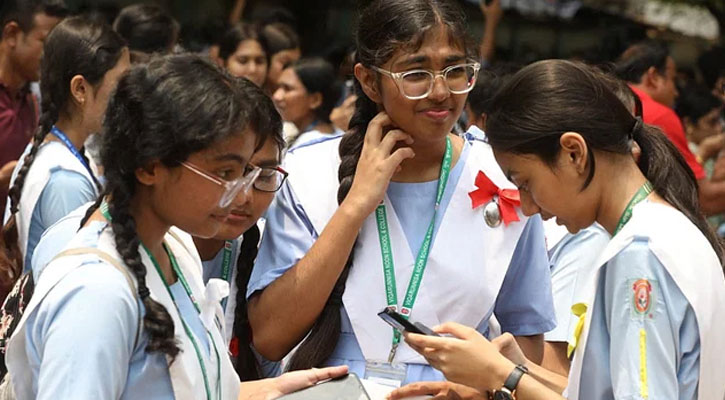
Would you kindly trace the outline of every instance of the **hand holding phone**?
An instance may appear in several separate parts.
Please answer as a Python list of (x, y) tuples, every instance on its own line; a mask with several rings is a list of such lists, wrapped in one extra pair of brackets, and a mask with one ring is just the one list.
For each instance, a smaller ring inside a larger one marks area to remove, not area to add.
[(395, 311), (387, 307), (377, 314), (378, 316), (394, 328), (402, 332), (406, 332), (432, 336), (441, 336), (425, 325), (419, 322), (413, 322), (407, 319), (401, 314)]

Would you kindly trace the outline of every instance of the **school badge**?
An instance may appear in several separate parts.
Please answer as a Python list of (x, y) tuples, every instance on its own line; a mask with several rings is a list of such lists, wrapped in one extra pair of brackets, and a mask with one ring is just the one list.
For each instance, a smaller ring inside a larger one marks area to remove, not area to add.
[(631, 281), (632, 299), (632, 317), (644, 317), (652, 319), (654, 317), (653, 312), (653, 303), (655, 300), (655, 296), (656, 282), (645, 279), (640, 279)]

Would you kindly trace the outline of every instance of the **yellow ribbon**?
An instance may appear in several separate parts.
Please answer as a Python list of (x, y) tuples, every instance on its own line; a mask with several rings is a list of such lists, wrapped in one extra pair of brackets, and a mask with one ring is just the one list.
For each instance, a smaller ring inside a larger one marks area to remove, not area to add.
[(573, 343), (569, 343), (567, 350), (567, 356), (569, 359), (577, 347), (580, 341), (580, 337), (584, 326), (586, 317), (587, 305), (583, 303), (577, 303), (572, 306), (571, 310), (573, 314), (579, 318), (574, 332)]

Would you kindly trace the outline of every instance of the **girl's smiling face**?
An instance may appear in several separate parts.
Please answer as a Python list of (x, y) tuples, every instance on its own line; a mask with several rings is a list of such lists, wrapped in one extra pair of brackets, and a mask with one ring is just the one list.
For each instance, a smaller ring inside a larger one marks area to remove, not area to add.
[[(365, 68), (358, 77), (366, 94), (383, 108), (400, 129), (412, 135), (417, 143), (436, 142), (449, 133), (460, 115), (466, 102), (467, 94), (451, 94), (443, 78), (436, 76), (431, 92), (423, 99), (411, 100), (406, 97), (392, 78)], [(466, 53), (462, 44), (458, 45), (445, 26), (437, 26), (426, 33), (419, 48), (414, 51), (404, 47), (397, 49), (391, 58), (379, 67), (394, 73), (420, 69), (436, 72), (450, 66), (466, 63)]]

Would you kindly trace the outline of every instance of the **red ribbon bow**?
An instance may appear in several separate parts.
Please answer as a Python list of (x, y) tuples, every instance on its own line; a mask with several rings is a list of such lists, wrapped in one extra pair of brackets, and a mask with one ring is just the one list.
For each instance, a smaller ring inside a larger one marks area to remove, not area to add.
[(499, 211), (503, 221), (506, 226), (512, 222), (519, 221), (518, 215), (515, 208), (520, 206), (520, 195), (518, 190), (512, 189), (501, 189), (497, 186), (480, 170), (475, 180), (477, 189), (469, 193), (472, 203), (472, 208), (474, 209), (491, 201), (496, 194), (499, 198), (498, 203)]

